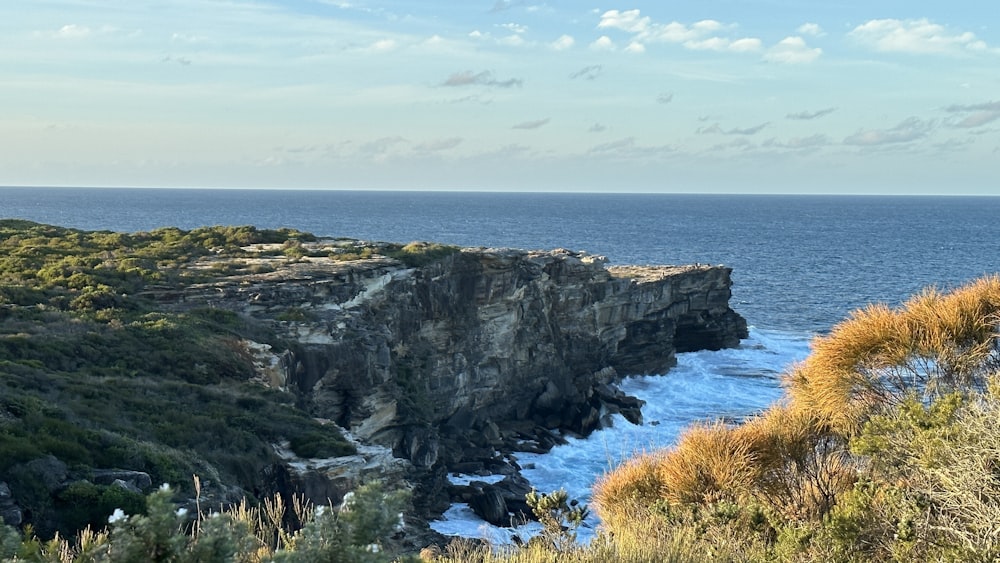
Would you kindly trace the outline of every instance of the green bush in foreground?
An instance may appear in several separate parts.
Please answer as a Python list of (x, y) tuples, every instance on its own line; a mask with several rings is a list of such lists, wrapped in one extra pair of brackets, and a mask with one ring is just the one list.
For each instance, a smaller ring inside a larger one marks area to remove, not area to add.
[[(386, 492), (379, 483), (371, 483), (350, 494), (339, 508), (313, 507), (302, 501), (295, 502), (294, 514), (288, 514), (280, 497), (273, 498), (259, 508), (249, 508), (246, 503), (220, 512), (200, 513), (189, 519), (186, 509), (175, 507), (172, 501), (172, 490), (166, 485), (148, 496), (144, 514), (128, 514), (117, 508), (108, 520), (110, 528), (97, 532), (86, 528), (73, 543), (58, 536), (49, 541), (41, 541), (29, 535), (22, 541), (11, 527), (0, 527), (0, 559), (5, 562), (106, 563), (168, 562), (175, 563), (250, 563), (279, 562), (288, 563), (381, 562), (406, 560), (390, 550), (385, 541), (401, 523), (401, 515), (408, 500), (404, 492)], [(292, 530), (286, 525), (288, 521), (296, 521), (299, 526)]]

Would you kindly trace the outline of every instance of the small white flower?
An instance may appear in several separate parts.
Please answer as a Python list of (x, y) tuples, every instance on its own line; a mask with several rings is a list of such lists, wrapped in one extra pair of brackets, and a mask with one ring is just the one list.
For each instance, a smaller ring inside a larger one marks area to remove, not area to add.
[(320, 505), (315, 507), (315, 517), (318, 518), (322, 516), (326, 512), (327, 508), (328, 507), (324, 505)]
[(108, 524), (114, 524), (120, 521), (127, 519), (127, 516), (122, 509), (116, 508), (113, 512), (108, 518)]
[(164, 483), (159, 486), (159, 491), (162, 492), (169, 493), (171, 489), (170, 485), (168, 483)]
[(183, 518), (188, 514), (188, 509), (182, 507), (177, 509), (175, 513), (178, 517)]
[(366, 546), (366, 550), (369, 552), (374, 553), (379, 553), (380, 549), (378, 545), (379, 544), (370, 544)]
[(398, 515), (398, 518), (397, 523), (395, 527), (396, 531), (402, 531), (405, 526), (404, 514), (401, 511)]
[(341, 511), (351, 510), (349, 509), (354, 505), (355, 499), (355, 495), (353, 491), (345, 494), (342, 501), (340, 508)]

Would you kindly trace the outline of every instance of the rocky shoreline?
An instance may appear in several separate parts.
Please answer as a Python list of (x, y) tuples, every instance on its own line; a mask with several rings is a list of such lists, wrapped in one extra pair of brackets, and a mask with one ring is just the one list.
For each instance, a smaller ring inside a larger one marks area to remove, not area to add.
[[(257, 260), (263, 273), (232, 276), (178, 290), (148, 291), (164, 308), (178, 310), (205, 307), (226, 309), (271, 326), (281, 339), (279, 346), (243, 340), (244, 353), (253, 358), (260, 383), (295, 394), (298, 406), (346, 431), (361, 447), (351, 460), (300, 460), (276, 444), (285, 468), (284, 487), (305, 493), (316, 503), (338, 502), (344, 493), (370, 477), (407, 484), (414, 492), (414, 504), (419, 520), (437, 516), (453, 502), (467, 502), (487, 520), (504, 526), (514, 514), (529, 513), (522, 497), (528, 489), (515, 458), (518, 451), (544, 452), (562, 441), (563, 434), (586, 435), (607, 423), (615, 412), (641, 425), (641, 402), (618, 391), (614, 385), (624, 375), (664, 373), (674, 364), (676, 352), (733, 347), (748, 334), (745, 320), (730, 308), (730, 268), (706, 265), (609, 267), (603, 257), (561, 249), (546, 251), (468, 248), (416, 268), (383, 256), (345, 262), (311, 256), (331, 245), (346, 249), (364, 242), (339, 240), (310, 243), (300, 261), (279, 263), (263, 254)], [(448, 473), (507, 476), (498, 484), (449, 485)]]

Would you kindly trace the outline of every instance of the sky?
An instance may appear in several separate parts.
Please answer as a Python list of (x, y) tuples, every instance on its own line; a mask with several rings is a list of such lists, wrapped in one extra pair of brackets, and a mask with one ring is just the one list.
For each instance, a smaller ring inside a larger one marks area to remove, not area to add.
[(1000, 194), (1000, 23), (991, 0), (827, 0), (668, 0), (615, 3), (503, 0), (384, 2), (361, 0), (10, 0), (0, 3), (0, 185), (564, 191), (726, 193)]

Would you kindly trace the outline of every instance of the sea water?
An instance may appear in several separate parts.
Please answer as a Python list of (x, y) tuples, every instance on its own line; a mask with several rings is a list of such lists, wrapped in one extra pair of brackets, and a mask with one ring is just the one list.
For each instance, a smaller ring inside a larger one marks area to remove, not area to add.
[[(422, 240), (461, 245), (539, 249), (566, 248), (605, 255), (612, 264), (724, 264), (733, 268), (733, 308), (751, 323), (750, 337), (738, 349), (678, 354), (678, 365), (667, 373), (626, 378), (622, 390), (645, 400), (643, 424), (636, 426), (616, 416), (613, 427), (596, 432), (584, 440), (574, 439), (544, 455), (518, 454), (525, 475), (542, 493), (565, 487), (572, 497), (587, 501), (593, 480), (631, 454), (672, 445), (683, 428), (696, 420), (736, 420), (765, 408), (781, 397), (780, 374), (808, 354), (808, 343), (854, 310), (874, 301), (897, 305), (926, 286), (948, 289), (1000, 270), (1000, 197), (806, 196), (504, 193), (158, 189), (0, 188), (0, 218), (19, 218), (77, 228), (140, 231), (166, 226), (253, 225), (263, 228), (291, 227), (321, 235), (399, 242)], [(443, 533), (507, 541), (515, 531), (492, 528), (473, 516), (467, 506), (458, 505), (432, 526)], [(592, 518), (581, 532), (586, 538), (598, 524)], [(455, 482), (467, 482), (473, 477), (453, 476)]]
[[(693, 422), (719, 420), (734, 422), (765, 409), (781, 397), (780, 376), (790, 364), (803, 359), (808, 351), (808, 334), (752, 328), (749, 337), (738, 348), (711, 352), (706, 351), (678, 354), (678, 364), (665, 375), (649, 375), (626, 378), (619, 387), (624, 391), (645, 401), (642, 425), (631, 424), (620, 415), (614, 415), (614, 425), (595, 432), (585, 439), (567, 437), (568, 444), (557, 446), (545, 454), (520, 453), (516, 455), (518, 463), (525, 468), (522, 473), (540, 493), (565, 489), (573, 499), (588, 503), (592, 484), (598, 477), (634, 454), (670, 447), (684, 428)], [(440, 521), (432, 522), (432, 528), (443, 534), (488, 539), (496, 543), (510, 543), (514, 537), (526, 538), (537, 532), (539, 526), (533, 523), (505, 528), (493, 526), (478, 518), (466, 504), (452, 506)], [(600, 524), (593, 511), (578, 531), (580, 541), (589, 541)], [(455, 475), (450, 478), (457, 485), (484, 478), (474, 476)]]

